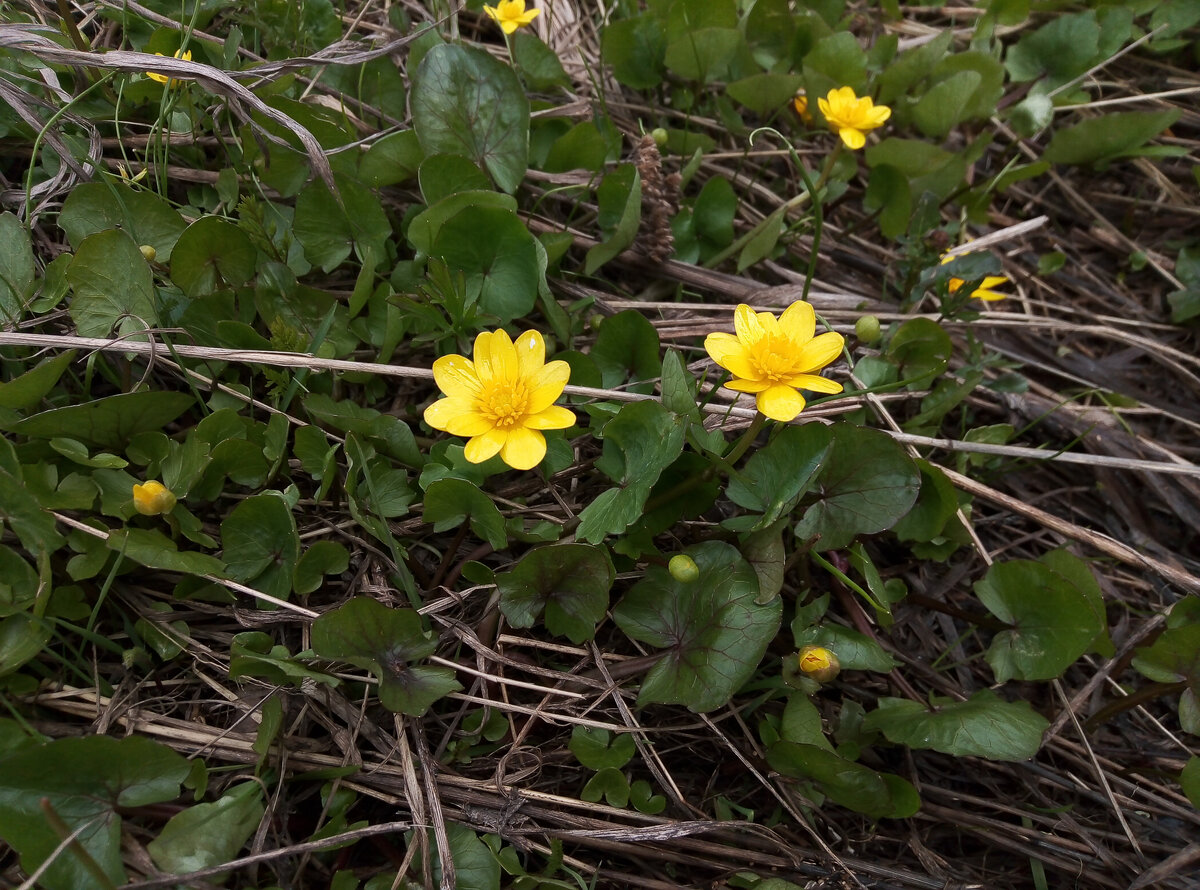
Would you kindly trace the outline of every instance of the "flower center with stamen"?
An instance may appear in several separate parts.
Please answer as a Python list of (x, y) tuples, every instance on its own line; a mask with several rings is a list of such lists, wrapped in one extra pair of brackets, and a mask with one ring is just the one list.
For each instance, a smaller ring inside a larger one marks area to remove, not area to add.
[(501, 381), (485, 389), (480, 398), (480, 410), (497, 428), (506, 429), (518, 424), (526, 415), (528, 406), (528, 392), (524, 381)]
[(768, 333), (750, 349), (750, 361), (762, 378), (773, 383), (783, 382), (794, 376), (795, 356), (796, 348), (787, 338)]

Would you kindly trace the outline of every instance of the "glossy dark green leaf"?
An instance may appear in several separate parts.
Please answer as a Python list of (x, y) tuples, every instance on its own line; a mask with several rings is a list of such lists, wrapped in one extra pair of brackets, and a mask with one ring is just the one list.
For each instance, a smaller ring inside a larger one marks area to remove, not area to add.
[(447, 478), (436, 481), (429, 485), (426, 491), (423, 516), (426, 521), (432, 523), (438, 532), (457, 527), (469, 519), (473, 533), (490, 544), (497, 552), (507, 547), (504, 518), (491, 498), (475, 485), (463, 479)]
[(0, 446), (0, 470), (0, 521), (15, 533), (26, 550), (31, 553), (50, 553), (62, 546), (66, 541), (57, 530), (54, 519), (31, 495), (24, 481), (21, 469), (17, 463), (10, 443), (5, 440)]
[(1133, 152), (1177, 122), (1182, 112), (1179, 108), (1160, 112), (1117, 112), (1085, 120), (1071, 127), (1057, 130), (1043, 153), (1044, 160), (1054, 163), (1082, 165), (1118, 157)]
[(1010, 679), (1046, 680), (1058, 677), (1085, 652), (1103, 628), (1103, 612), (1098, 616), (1088, 598), (1067, 578), (1040, 562), (1025, 560), (1013, 560), (992, 564), (985, 577), (974, 585), (975, 594), (988, 610), (1011, 628), (996, 634), (986, 656), (999, 683)]
[(121, 228), (126, 231), (138, 246), (147, 245), (155, 248), (157, 262), (164, 263), (170, 260), (174, 246), (187, 226), (186, 222), (168, 202), (151, 191), (131, 188), (103, 182), (85, 182), (72, 187), (57, 221), (77, 250), (87, 237), (101, 231)]
[(613, 74), (620, 83), (635, 89), (657, 88), (663, 82), (663, 67), (667, 43), (665, 31), (658, 18), (649, 13), (625, 18), (614, 18), (603, 31), (601, 47), (604, 61), (613, 68)]
[(37, 406), (45, 395), (50, 392), (77, 354), (74, 349), (40, 360), (34, 367), (5, 382), (0, 382), (0, 408), (19, 410), (27, 410)]
[(414, 128), (426, 155), (439, 153), (464, 155), (488, 172), (502, 191), (513, 193), (524, 177), (528, 160), (529, 106), (524, 90), (512, 68), (482, 50), (468, 46), (443, 44), (434, 47), (425, 55), (417, 69), (410, 96), (410, 106)]
[(668, 42), (664, 55), (664, 63), (669, 70), (685, 79), (706, 82), (727, 78), (731, 71), (731, 64), (738, 53), (745, 50), (745, 39), (737, 28), (713, 28), (694, 29)]
[(1200, 690), (1200, 624), (1189, 624), (1181, 626), (1168, 628), (1150, 646), (1137, 649), (1132, 663), (1135, 669), (1151, 680), (1162, 683), (1187, 683), (1193, 690)]
[(244, 782), (229, 789), (217, 801), (192, 805), (173, 816), (166, 824), (158, 837), (147, 844), (147, 851), (157, 867), (167, 874), (183, 875), (233, 860), (256, 830), (265, 810), (261, 785), (256, 782)]
[(944, 138), (951, 129), (966, 118), (967, 103), (982, 83), (983, 77), (976, 71), (959, 71), (931, 87), (912, 109), (913, 120), (924, 135), (937, 139)]
[(685, 551), (699, 566), (700, 578), (692, 582), (677, 582), (663, 566), (649, 566), (644, 579), (630, 589), (613, 611), (614, 620), (629, 637), (665, 651), (643, 681), (639, 697), (640, 704), (655, 702), (683, 704), (696, 712), (707, 712), (724, 705), (752, 675), (778, 629), (782, 611), (781, 599), (758, 605), (759, 585), (754, 569), (730, 545), (714, 541), (692, 546)]
[(876, 710), (866, 716), (864, 729), (883, 732), (889, 741), (916, 749), (930, 749), (957, 756), (976, 756), (998, 761), (1018, 761), (1030, 759), (1038, 752), (1048, 721), (1032, 709), (1028, 702), (1006, 702), (989, 690), (980, 690), (964, 702), (942, 701), (931, 708), (919, 702), (895, 698), (881, 698)]
[(385, 254), (384, 244), (393, 232), (378, 197), (373, 192), (349, 177), (338, 177), (336, 181), (341, 202), (331, 194), (323, 182), (315, 180), (306, 185), (297, 198), (293, 232), (304, 248), (304, 254), (309, 262), (327, 272), (339, 265), (356, 246), (362, 256), (371, 248), (377, 257)]
[(440, 201), (457, 193), (468, 192), (486, 192), (490, 190), (491, 182), (487, 175), (470, 159), (460, 155), (436, 154), (426, 158), (421, 162), (418, 172), (418, 180), (424, 202), (431, 207)]
[(450, 268), (465, 273), (468, 293), (476, 295), (480, 309), (507, 322), (531, 312), (540, 289), (545, 287), (545, 253), (519, 217), (511, 210), (487, 207), (475, 207), (460, 212), (446, 220), (439, 231), (429, 253), (444, 260)]
[(497, 573), (495, 580), (500, 596), (500, 608), (508, 622), (515, 628), (530, 628), (544, 609), (544, 624), (553, 634), (566, 636), (577, 645), (590, 639), (608, 607), (609, 593), (615, 578), (615, 570), (605, 548), (577, 543), (565, 543), (536, 548), (523, 557), (511, 571)]
[(349, 551), (339, 541), (323, 540), (312, 543), (301, 555), (296, 564), (293, 575), (293, 589), (298, 594), (311, 593), (319, 589), (326, 575), (337, 575), (346, 571), (349, 566)]
[(576, 533), (580, 540), (598, 544), (607, 534), (620, 534), (641, 517), (647, 497), (663, 470), (676, 460), (682, 450), (686, 421), (669, 412), (656, 401), (627, 403), (603, 428), (604, 450), (597, 466), (619, 486), (603, 492), (580, 513), (580, 524)]
[(901, 541), (930, 541), (939, 535), (957, 511), (958, 502), (954, 486), (940, 469), (927, 461), (917, 460), (917, 465), (921, 475), (921, 487), (916, 502), (910, 511), (897, 522), (893, 529)]
[(437, 647), (437, 638), (423, 629), (420, 616), (409, 608), (392, 609), (369, 597), (355, 597), (338, 608), (319, 617), (312, 625), (312, 643), (314, 651), (321, 657), (345, 661), (374, 674), (379, 681), (379, 695), (381, 703), (390, 710), (412, 716), (420, 716), (438, 699), (461, 688), (450, 669), (413, 663), (432, 654)]
[(222, 561), (211, 555), (194, 551), (179, 551), (175, 542), (155, 529), (128, 528), (113, 530), (108, 536), (107, 545), (110, 550), (123, 554), (126, 558), (149, 568), (197, 575), (212, 574), (220, 576), (226, 571)]
[(732, 476), (726, 492), (733, 502), (760, 515), (742, 517), (726, 522), (726, 526), (740, 531), (765, 529), (794, 509), (802, 496), (808, 492), (829, 454), (834, 437), (831, 427), (816, 422), (784, 428), (764, 447), (754, 452), (745, 465)]
[(585, 264), (585, 273), (591, 275), (600, 267), (629, 247), (635, 239), (641, 222), (642, 198), (641, 180), (636, 167), (631, 164), (622, 164), (607, 174), (597, 190), (598, 219), (604, 238), (600, 243), (589, 249)]
[(9, 427), (9, 432), (33, 438), (71, 437), (91, 445), (116, 450), (123, 450), (129, 440), (139, 433), (162, 430), (194, 404), (193, 396), (185, 393), (165, 391), (140, 391), (109, 396), (81, 404), (52, 409), (31, 416)]
[(571, 82), (555, 52), (551, 49), (535, 34), (528, 30), (520, 29), (510, 37), (510, 42), (514, 64), (530, 89), (537, 91), (548, 91), (555, 87), (569, 87)]
[(1025, 33), (1017, 43), (1008, 49), (1005, 60), (1005, 66), (1014, 82), (1026, 82), (1046, 74), (1051, 85), (1058, 85), (1084, 72), (1099, 54), (1099, 40), (1102, 33), (1094, 10), (1080, 13), (1052, 16), (1046, 24), (1034, 31)]
[(0, 545), (0, 617), (6, 617), (24, 611), (32, 604), (38, 593), (39, 581), (37, 571), (14, 550), (4, 545)]
[[(71, 830), (83, 828), (78, 840), (112, 882), (118, 886), (127, 882), (121, 854), (121, 819), (116, 809), (138, 807), (174, 800), (191, 769), (188, 761), (168, 748), (142, 737), (91, 736), (61, 739), (42, 744), (24, 746), (0, 760), (0, 836), (21, 854), (22, 868), (31, 875), (58, 847), (61, 840), (48, 824), (40, 805), (44, 797)], [(76, 855), (59, 855), (41, 875), (38, 883), (49, 890), (77, 890), (98, 885)]]
[(758, 113), (768, 115), (774, 112), (788, 107), (796, 92), (803, 83), (803, 77), (798, 74), (764, 72), (728, 84), (727, 92), (736, 101)]
[(612, 387), (624, 382), (631, 377), (636, 380), (654, 378), (660, 370), (659, 340), (656, 329), (636, 310), (625, 310), (607, 318), (602, 322), (597, 339), (589, 354), (593, 362), (600, 368), (604, 387)]
[(816, 547), (821, 550), (837, 549), (846, 546), (858, 535), (876, 533), (892, 527), (913, 506), (921, 483), (917, 467), (901, 446), (885, 433), (844, 423), (833, 424), (833, 442), (816, 481), (817, 501), (809, 506), (795, 526), (795, 534), (802, 539), (817, 537)]
[(216, 291), (240, 287), (252, 278), (255, 272), (258, 253), (247, 234), (236, 225), (220, 217), (207, 216), (194, 221), (180, 237), (171, 256), (171, 278), (190, 297), (200, 297)]
[(767, 760), (771, 767), (784, 775), (811, 780), (832, 800), (842, 806), (875, 818), (907, 818), (919, 810), (920, 800), (913, 786), (898, 776), (888, 776), (841, 757), (823, 747), (780, 740), (767, 749)]
[(359, 176), (365, 184), (373, 188), (401, 183), (410, 179), (415, 175), (424, 156), (415, 132), (411, 129), (392, 133), (374, 142), (359, 162)]
[(620, 770), (610, 767), (604, 767), (597, 771), (586, 784), (580, 793), (580, 800), (596, 803), (602, 800), (610, 807), (623, 808), (627, 806), (629, 801), (629, 785), (628, 780)]
[(931, 378), (945, 370), (953, 349), (949, 336), (941, 326), (931, 319), (917, 318), (904, 323), (893, 336), (888, 346), (888, 357), (900, 367), (901, 379), (913, 387), (923, 387)]
[(79, 334), (86, 337), (104, 337), (114, 330), (123, 335), (151, 328), (158, 324), (158, 312), (152, 274), (136, 243), (123, 230), (107, 230), (88, 236), (77, 251), (66, 273), (73, 295), (70, 306), (70, 313)]
[[(53, 629), (50, 622), (26, 613), (20, 613), (0, 620), (0, 678), (12, 673), (39, 655), (50, 641)], [(3, 798), (0, 794), (0, 809), (3, 805)]]
[(886, 673), (892, 670), (898, 663), (885, 652), (878, 642), (857, 631), (835, 624), (825, 624), (800, 629), (794, 634), (795, 644), (798, 649), (808, 645), (814, 645), (826, 648), (835, 654), (843, 670), (863, 670)]
[(287, 503), (282, 497), (272, 493), (263, 493), (242, 500), (221, 523), (222, 555), (230, 576), (272, 596), (285, 599), (291, 592), (293, 571), (299, 556), (300, 545), (294, 517)]

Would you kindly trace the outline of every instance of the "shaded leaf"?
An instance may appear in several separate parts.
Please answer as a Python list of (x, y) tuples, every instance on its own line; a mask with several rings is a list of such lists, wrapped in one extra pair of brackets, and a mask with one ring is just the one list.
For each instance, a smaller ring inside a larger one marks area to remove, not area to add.
[(147, 851), (156, 865), (166, 873), (183, 875), (232, 860), (253, 834), (265, 811), (261, 786), (255, 782), (245, 782), (231, 788), (219, 799), (213, 802), (196, 804), (184, 809), (169, 820), (158, 837), (147, 844)]
[(171, 278), (189, 297), (199, 297), (221, 290), (239, 287), (251, 279), (255, 272), (258, 253), (247, 234), (231, 222), (217, 216), (206, 216), (195, 221), (180, 235), (171, 259)]
[(154, 327), (159, 323), (152, 273), (137, 245), (124, 230), (107, 230), (88, 236), (80, 246), (65, 274), (73, 292), (69, 312), (81, 337), (107, 337), (114, 329), (122, 335)]
[(139, 433), (162, 430), (193, 405), (193, 396), (185, 393), (164, 391), (140, 391), (115, 395), (93, 400), (83, 404), (51, 409), (31, 416), (12, 425), (9, 429), (13, 433), (35, 438), (71, 437), (91, 445), (122, 451), (129, 440)]
[(894, 698), (881, 698), (876, 710), (866, 716), (864, 729), (883, 732), (889, 741), (916, 749), (931, 749), (958, 756), (978, 756), (993, 760), (1012, 761), (1028, 760), (1037, 753), (1048, 722), (1026, 702), (1006, 702), (989, 690), (981, 690), (964, 702), (943, 701), (931, 709), (919, 702)]
[(784, 775), (812, 780), (819, 789), (840, 805), (875, 818), (908, 818), (919, 809), (920, 799), (912, 785), (898, 776), (887, 776), (840, 756), (824, 747), (779, 740), (767, 749), (767, 762), (776, 770)]
[(615, 578), (615, 570), (605, 548), (576, 542), (541, 547), (531, 551), (510, 571), (497, 573), (495, 582), (500, 595), (500, 609), (511, 625), (517, 628), (530, 628), (544, 609), (544, 624), (553, 634), (566, 636), (577, 644), (591, 639), (608, 606), (610, 590)]
[(508, 544), (503, 516), (490, 497), (471, 482), (454, 478), (446, 478), (431, 482), (426, 491), (422, 518), (434, 524), (434, 530), (438, 532), (457, 527), (469, 519), (472, 530), (476, 536), (486, 541), (497, 551), (503, 550)]
[(32, 294), (35, 277), (34, 258), (29, 234), (14, 214), (6, 212), (0, 215), (0, 316), (10, 324), (20, 321)]
[(246, 583), (254, 582), (256, 589), (278, 598), (285, 598), (291, 593), (293, 572), (299, 557), (299, 540), (294, 517), (286, 501), (276, 494), (264, 493), (247, 498), (237, 505), (221, 523), (222, 554), (230, 577)]
[(783, 428), (765, 447), (755, 452), (731, 478), (727, 490), (728, 497), (736, 504), (762, 515), (737, 518), (723, 524), (736, 530), (761, 530), (771, 525), (794, 509), (800, 499), (809, 489), (827, 457), (834, 439), (831, 427), (816, 422)]

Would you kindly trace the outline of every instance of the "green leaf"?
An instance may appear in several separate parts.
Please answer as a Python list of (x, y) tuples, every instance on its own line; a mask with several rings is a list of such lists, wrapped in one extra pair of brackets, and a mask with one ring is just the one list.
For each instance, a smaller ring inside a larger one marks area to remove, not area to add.
[(824, 732), (821, 714), (808, 695), (800, 694), (793, 694), (788, 698), (780, 723), (779, 730), (781, 738), (789, 742), (819, 747), (832, 752), (833, 747)]
[(949, 336), (941, 326), (931, 319), (917, 318), (904, 323), (893, 336), (888, 346), (887, 357), (899, 366), (902, 380), (911, 387), (916, 388), (925, 386), (930, 379), (944, 371), (953, 350)]
[(730, 83), (726, 89), (728, 95), (738, 102), (755, 112), (767, 115), (786, 107), (791, 101), (805, 80), (800, 74), (793, 74), (764, 72)]
[(1069, 128), (1056, 131), (1043, 154), (1044, 160), (1054, 163), (1082, 165), (1114, 158), (1134, 151), (1178, 121), (1182, 112), (1179, 108), (1158, 112), (1120, 112), (1089, 119)]
[(210, 574), (220, 576), (225, 575), (225, 564), (211, 555), (193, 551), (179, 551), (175, 542), (158, 531), (150, 529), (129, 528), (115, 530), (109, 533), (106, 543), (109, 550), (123, 554), (126, 558), (149, 568), (198, 575)]
[(123, 230), (107, 230), (88, 236), (80, 246), (66, 273), (74, 295), (70, 305), (70, 314), (81, 337), (106, 337), (115, 328), (122, 335), (155, 327), (158, 323), (155, 293), (151, 271), (137, 244)]
[(728, 498), (741, 507), (762, 514), (725, 522), (726, 527), (736, 530), (763, 530), (793, 510), (802, 496), (808, 492), (830, 452), (834, 437), (831, 427), (815, 423), (785, 427), (764, 447), (753, 454), (742, 469), (733, 475), (727, 487)]
[(930, 749), (957, 756), (976, 756), (998, 761), (1018, 761), (1031, 759), (1037, 752), (1048, 722), (1026, 702), (1006, 702), (989, 690), (979, 690), (966, 702), (943, 701), (931, 709), (919, 702), (894, 698), (881, 698), (876, 710), (868, 714), (864, 722), (864, 730), (883, 732), (889, 741), (916, 749)]
[(389, 134), (373, 143), (361, 159), (359, 165), (359, 176), (366, 185), (372, 188), (398, 184), (409, 180), (416, 174), (424, 155), (415, 132), (410, 129)]
[(1131, 664), (1135, 669), (1153, 681), (1163, 683), (1186, 682), (1193, 690), (1200, 691), (1200, 624), (1189, 624), (1177, 627), (1170, 627), (1161, 634), (1151, 646), (1138, 648)]
[(660, 370), (659, 341), (657, 330), (636, 310), (625, 310), (604, 320), (589, 356), (601, 370), (604, 387), (612, 387), (624, 382), (630, 377), (637, 380), (654, 378)]
[(642, 201), (641, 180), (636, 167), (631, 164), (621, 164), (605, 176), (596, 192), (599, 211), (598, 222), (606, 237), (602, 242), (589, 249), (585, 264), (585, 273), (591, 275), (602, 265), (618, 255), (632, 244), (637, 234), (641, 219)]
[(940, 535), (949, 521), (956, 515), (958, 504), (955, 488), (940, 468), (924, 460), (917, 460), (916, 464), (921, 474), (921, 486), (916, 502), (906, 515), (899, 520), (893, 530), (901, 541), (929, 542)]
[(87, 237), (103, 230), (124, 229), (138, 246), (147, 245), (155, 248), (157, 262), (164, 263), (170, 260), (174, 246), (188, 225), (180, 215), (167, 201), (150, 191), (125, 187), (106, 182), (80, 183), (71, 189), (57, 221), (73, 246), (78, 249)]
[[(0, 678), (9, 675), (39, 655), (50, 641), (53, 629), (51, 622), (22, 613), (0, 620)], [(0, 837), (3, 837), (2, 826), (2, 814), (0, 814)], [(0, 791), (0, 810), (3, 810), (3, 795)]]
[(823, 551), (844, 547), (859, 535), (876, 533), (892, 527), (914, 505), (920, 485), (920, 473), (903, 448), (885, 433), (845, 423), (833, 424), (833, 443), (817, 478), (818, 499), (804, 513), (795, 526), (795, 534), (802, 539), (817, 537), (817, 547)]
[(604, 30), (601, 43), (602, 55), (605, 62), (612, 66), (614, 76), (623, 85), (636, 89), (656, 89), (663, 81), (663, 67), (667, 43), (665, 30), (657, 17), (647, 13), (626, 18), (615, 18)]
[(459, 155), (438, 154), (429, 156), (422, 161), (418, 172), (418, 180), (422, 196), (426, 204), (431, 207), (440, 201), (456, 193), (477, 191), (482, 192), (490, 191), (491, 182), (487, 175), (470, 159)]
[(229, 575), (240, 582), (251, 583), (260, 591), (283, 600), (291, 593), (293, 572), (299, 557), (300, 545), (294, 517), (286, 501), (275, 493), (263, 493), (245, 499), (235, 507), (221, 523), (221, 538), (224, 549), (223, 556)]
[(0, 460), (0, 518), (17, 536), (26, 550), (31, 553), (52, 553), (64, 544), (65, 540), (56, 528), (54, 518), (30, 495), (10, 443), (4, 440), (0, 447), (0, 458), (7, 457), (11, 460)]
[(589, 802), (598, 802), (602, 799), (611, 807), (622, 808), (627, 807), (629, 800), (629, 784), (627, 778), (617, 769), (610, 767), (606, 767), (599, 770), (587, 783), (580, 793), (581, 800)]
[(500, 551), (506, 549), (508, 543), (503, 516), (490, 497), (469, 481), (453, 478), (445, 478), (434, 482), (428, 486), (425, 497), (423, 518), (434, 525), (434, 531), (439, 532), (459, 526), (469, 518), (472, 531), (478, 537), (488, 542), (494, 550)]
[(938, 139), (944, 138), (954, 126), (966, 119), (967, 102), (983, 82), (983, 78), (977, 71), (959, 71), (936, 84), (925, 93), (912, 110), (914, 122), (924, 135)]
[(33, 604), (39, 589), (38, 572), (16, 552), (7, 546), (0, 545), (0, 617), (6, 617), (23, 611)]
[[(456, 822), (447, 822), (445, 827), (451, 856), (455, 869), (454, 890), (497, 890), (500, 886), (500, 862), (487, 845), (472, 830)], [(441, 881), (442, 870), (435, 842), (432, 837), (426, 837), (426, 848), (432, 852), (431, 886), (442, 886)], [(388, 877), (386, 887), (390, 887), (395, 879)]]
[(920, 798), (912, 785), (898, 776), (878, 773), (862, 765), (843, 758), (823, 747), (780, 740), (767, 749), (767, 760), (771, 767), (784, 775), (812, 780), (820, 790), (839, 805), (874, 818), (906, 818), (916, 813), (920, 806)]
[(686, 549), (701, 570), (698, 581), (677, 582), (663, 566), (649, 566), (645, 578), (630, 589), (612, 612), (617, 625), (632, 639), (666, 651), (643, 680), (638, 704), (657, 702), (683, 704), (695, 712), (707, 712), (724, 705), (753, 674), (780, 625), (782, 605), (778, 597), (768, 604), (758, 604), (759, 587), (755, 571), (730, 544), (709, 541)]
[(1058, 677), (1087, 650), (1102, 628), (1092, 605), (1071, 581), (1040, 562), (1014, 560), (992, 564), (984, 578), (973, 586), (980, 601), (991, 613), (1012, 628), (996, 634), (986, 656), (998, 683), (1010, 680), (1046, 680)]
[(147, 851), (157, 867), (168, 874), (184, 875), (232, 860), (254, 833), (265, 811), (261, 786), (255, 782), (245, 782), (230, 788), (219, 800), (193, 805), (175, 815), (167, 822), (159, 836), (147, 844)]
[(29, 234), (14, 214), (7, 212), (0, 214), (0, 313), (10, 325), (20, 321), (23, 317), (32, 294), (35, 277), (34, 258)]
[(551, 49), (536, 35), (530, 31), (521, 29), (512, 35), (510, 41), (514, 64), (531, 90), (546, 91), (556, 87), (570, 87), (571, 82), (555, 52)]
[(568, 747), (582, 765), (591, 770), (614, 769), (621, 769), (631, 760), (636, 751), (636, 743), (632, 733), (612, 733), (608, 729), (586, 727), (578, 724), (573, 727)]
[(334, 197), (322, 181), (314, 179), (297, 196), (293, 229), (296, 239), (303, 245), (305, 257), (309, 262), (327, 272), (338, 266), (357, 247), (360, 256), (365, 256), (368, 250), (373, 250), (376, 257), (385, 255), (385, 243), (392, 233), (392, 228), (377, 196), (370, 190), (348, 177), (339, 176), (335, 178), (341, 203)]
[(442, 44), (431, 49), (422, 60), (413, 79), (410, 101), (414, 129), (426, 154), (446, 153), (466, 156), (488, 172), (501, 190), (512, 194), (525, 176), (528, 158), (529, 104), (520, 81), (510, 67), (482, 50), (465, 46)]
[[(31, 874), (47, 860), (59, 845), (61, 840), (47, 822), (39, 803), (45, 798), (71, 831), (83, 828), (78, 840), (112, 882), (118, 886), (127, 882), (121, 854), (121, 819), (116, 809), (141, 807), (174, 800), (191, 769), (188, 761), (165, 746), (137, 736), (120, 739), (104, 736), (87, 736), (22, 747), (0, 760), (0, 836), (20, 853), (23, 870)], [(76, 855), (59, 855), (40, 876), (39, 885), (50, 890), (76, 890), (98, 884)]]
[(258, 254), (248, 235), (236, 225), (220, 217), (206, 216), (195, 221), (180, 236), (171, 257), (171, 278), (191, 298), (201, 297), (216, 291), (240, 287), (254, 276)]
[(193, 397), (189, 394), (165, 391), (139, 391), (100, 398), (86, 403), (47, 410), (18, 422), (9, 427), (10, 432), (32, 438), (71, 437), (91, 445), (121, 451), (135, 435), (149, 431), (158, 431), (170, 424), (193, 405)]
[(604, 451), (596, 465), (620, 486), (602, 493), (580, 513), (580, 524), (575, 535), (581, 540), (597, 544), (608, 534), (619, 534), (641, 517), (647, 497), (662, 471), (672, 463), (682, 451), (686, 422), (653, 401), (627, 403), (603, 429)]
[(864, 208), (871, 212), (879, 211), (879, 226), (884, 235), (890, 238), (895, 238), (901, 235), (907, 230), (912, 211), (912, 194), (908, 180), (900, 170), (890, 164), (882, 163), (871, 168), (869, 183), (863, 200)]
[(230, 663), (229, 674), (231, 681), (246, 676), (260, 677), (276, 685), (300, 685), (305, 679), (323, 683), (331, 687), (337, 687), (341, 681), (332, 675), (313, 670), (293, 656), (284, 645), (276, 645), (269, 634), (259, 631), (249, 631), (234, 635), (230, 645)]
[(438, 699), (461, 688), (450, 669), (443, 667), (411, 664), (432, 654), (437, 647), (436, 637), (423, 629), (420, 616), (410, 608), (392, 609), (369, 597), (355, 597), (337, 609), (322, 615), (312, 625), (312, 647), (320, 657), (341, 660), (371, 672), (379, 681), (380, 702), (390, 710), (410, 716), (421, 716)]
[(664, 56), (664, 63), (669, 70), (686, 79), (707, 82), (728, 78), (731, 64), (740, 51), (745, 51), (745, 39), (737, 28), (715, 28), (698, 28), (668, 42)]
[(500, 609), (510, 624), (517, 628), (530, 628), (544, 608), (544, 623), (552, 633), (567, 637), (577, 645), (592, 638), (608, 607), (610, 590), (615, 578), (615, 571), (606, 548), (577, 543), (565, 543), (536, 548), (524, 556), (512, 570), (496, 574), (495, 582), (500, 596)]
[(349, 551), (339, 542), (328, 540), (316, 541), (303, 552), (296, 563), (293, 575), (293, 589), (298, 594), (309, 594), (320, 588), (326, 575), (339, 575), (349, 568)]
[(1083, 73), (1098, 56), (1101, 31), (1094, 11), (1090, 10), (1082, 13), (1053, 16), (1048, 23), (1032, 33), (1027, 33), (1007, 51), (1005, 66), (1014, 82), (1031, 81), (1045, 74), (1050, 85), (1057, 86)]
[(1185, 794), (1194, 807), (1200, 810), (1200, 757), (1192, 756), (1181, 772), (1179, 781)]
[(21, 411), (36, 407), (53, 388), (75, 357), (75, 350), (69, 350), (39, 361), (33, 368), (6, 382), (0, 382), (0, 408), (4, 408)]
[(446, 196), (417, 215), (408, 226), (407, 238), (415, 250), (428, 254), (433, 254), (441, 229), (447, 222), (463, 212), (479, 212), (486, 209), (507, 210), (515, 214), (517, 203), (511, 196), (488, 190), (476, 190), (466, 189)]
[(835, 624), (806, 627), (795, 632), (795, 644), (797, 648), (812, 645), (825, 647), (835, 654), (843, 670), (863, 670), (886, 673), (892, 670), (898, 663), (884, 651), (880, 644), (860, 632)]

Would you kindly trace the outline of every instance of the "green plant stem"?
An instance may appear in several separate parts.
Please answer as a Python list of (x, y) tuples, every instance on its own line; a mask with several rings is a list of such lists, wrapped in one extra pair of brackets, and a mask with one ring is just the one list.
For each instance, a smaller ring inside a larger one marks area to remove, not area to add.
[(768, 419), (763, 413), (757, 412), (751, 423), (729, 453), (723, 456), (724, 463), (731, 469), (744, 454), (757, 437)]
[(1145, 703), (1164, 696), (1182, 692), (1187, 686), (1185, 681), (1175, 683), (1152, 683), (1135, 691), (1129, 695), (1110, 703), (1099, 710), (1085, 721), (1084, 728), (1089, 733), (1099, 726), (1120, 714)]
[(889, 610), (881, 604), (866, 590), (851, 579), (843, 572), (814, 550), (809, 553), (812, 559), (837, 578), (845, 585), (857, 593), (875, 609), (877, 613), (885, 615), (889, 614)]

